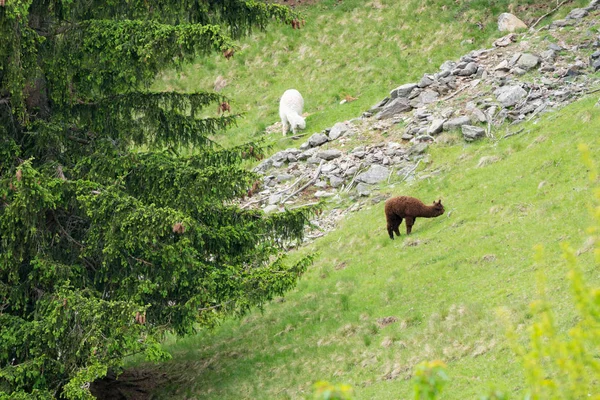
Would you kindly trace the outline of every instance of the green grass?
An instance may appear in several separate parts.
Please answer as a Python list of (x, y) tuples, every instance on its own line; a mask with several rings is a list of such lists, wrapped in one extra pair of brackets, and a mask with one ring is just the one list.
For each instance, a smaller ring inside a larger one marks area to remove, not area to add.
[[(220, 76), (228, 82), (222, 93), (230, 98), (233, 112), (246, 114), (239, 124), (216, 139), (225, 145), (232, 145), (252, 139), (264, 138), (277, 149), (298, 145), (290, 139), (282, 139), (280, 133), (264, 134), (264, 128), (278, 121), (278, 99), (285, 90), (294, 87), (303, 94), (307, 114), (307, 133), (318, 132), (338, 122), (356, 117), (387, 96), (390, 90), (402, 84), (419, 80), (423, 74), (436, 72), (444, 61), (457, 58), (471, 50), (491, 46), (491, 42), (502, 34), (497, 31), (496, 17), (514, 4), (521, 19), (530, 20), (554, 7), (553, 3), (536, 0), (475, 0), (458, 2), (453, 0), (372, 0), (325, 0), (314, 6), (303, 8), (307, 23), (301, 30), (294, 30), (289, 26), (271, 25), (266, 32), (258, 32), (240, 43), (240, 49), (230, 61), (217, 54), (184, 68), (180, 73), (170, 72), (159, 76), (155, 89), (181, 91), (212, 90), (216, 79)], [(358, 99), (351, 102), (339, 104), (347, 95)], [(575, 0), (573, 6), (586, 4), (588, 0)], [(207, 112), (214, 116), (217, 112), (216, 106)]]
[[(533, 246), (544, 244), (547, 262), (541, 267), (548, 278), (548, 292), (553, 298), (559, 328), (565, 332), (575, 320), (564, 263), (560, 256), (559, 243), (566, 241), (580, 249), (590, 220), (586, 207), (592, 202), (592, 188), (576, 147), (578, 143), (589, 143), (593, 155), (600, 152), (596, 126), (600, 126), (600, 109), (592, 107), (597, 98), (587, 98), (558, 113), (546, 115), (538, 124), (521, 125), (525, 130), (520, 135), (501, 140), (433, 147), (428, 170), (440, 170), (439, 174), (411, 185), (397, 183), (386, 191), (393, 195), (411, 195), (430, 202), (441, 197), (447, 213), (435, 219), (418, 219), (409, 238), (404, 235), (392, 241), (387, 237), (382, 203), (372, 205), (346, 219), (338, 229), (299, 252), (317, 252), (317, 260), (289, 295), (239, 320), (228, 321), (214, 331), (202, 331), (199, 335), (167, 343), (175, 359), (160, 365), (141, 365), (137, 368), (165, 372), (174, 383), (159, 390), (157, 399), (300, 399), (310, 397), (314, 381), (325, 380), (353, 385), (357, 399), (412, 399), (411, 372), (420, 361), (439, 359), (446, 361), (451, 381), (445, 390), (444, 399), (473, 399), (495, 386), (515, 398), (523, 397), (525, 386), (522, 368), (508, 345), (496, 312), (500, 307), (507, 308), (522, 340), (526, 340), (526, 328), (533, 319), (528, 305), (536, 298), (536, 267), (533, 262)], [(590, 251), (579, 255), (586, 277), (596, 284), (600, 281)], [(481, 157), (494, 156), (496, 161), (478, 168)], [(397, 320), (385, 326), (377, 321), (390, 316)]]

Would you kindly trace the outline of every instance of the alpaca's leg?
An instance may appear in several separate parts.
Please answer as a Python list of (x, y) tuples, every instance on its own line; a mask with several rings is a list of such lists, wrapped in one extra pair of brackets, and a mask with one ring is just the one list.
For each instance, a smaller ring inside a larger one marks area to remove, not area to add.
[(396, 215), (388, 215), (387, 217), (386, 215), (387, 222), (387, 226), (388, 234), (393, 241), (394, 237), (393, 233), (395, 232), (397, 236), (400, 236), (399, 227), (402, 221), (402, 218), (401, 218)]
[(414, 224), (415, 218), (406, 216), (406, 223), (407, 235), (409, 235), (411, 233), (412, 227)]
[(289, 121), (285, 117), (281, 117), (282, 125), (282, 132), (284, 137), (289, 130), (290, 126), (290, 125)]
[(395, 231), (398, 236), (400, 236), (400, 232), (398, 232), (398, 226), (402, 220), (398, 221), (398, 216), (396, 215), (387, 215), (387, 213), (385, 217), (387, 221), (387, 222), (388, 235), (390, 235), (390, 239), (394, 240), (394, 233)]
[(398, 237), (399, 236), (401, 235), (399, 229), (399, 227), (402, 222), (402, 218), (398, 216), (397, 223), (395, 224), (394, 231)]

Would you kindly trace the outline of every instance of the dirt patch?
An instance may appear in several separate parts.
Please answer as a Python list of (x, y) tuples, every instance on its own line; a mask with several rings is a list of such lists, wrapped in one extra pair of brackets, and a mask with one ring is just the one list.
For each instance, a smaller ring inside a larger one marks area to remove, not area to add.
[(151, 399), (155, 389), (159, 387), (163, 387), (171, 382), (167, 374), (155, 371), (134, 369), (125, 371), (117, 378), (114, 374), (110, 374), (106, 377), (100, 380), (93, 382), (90, 388), (93, 395), (99, 400), (144, 400)]
[(322, 1), (320, 0), (269, 0), (270, 3), (275, 3), (290, 6), (290, 7), (303, 6), (311, 5), (320, 3)]

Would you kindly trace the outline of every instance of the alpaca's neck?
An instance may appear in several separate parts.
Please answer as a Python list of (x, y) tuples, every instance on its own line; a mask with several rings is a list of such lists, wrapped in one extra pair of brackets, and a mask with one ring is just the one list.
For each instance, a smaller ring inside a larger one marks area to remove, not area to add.
[(439, 215), (437, 211), (434, 206), (424, 206), (424, 208), (422, 210), (420, 217), (431, 218), (435, 217)]

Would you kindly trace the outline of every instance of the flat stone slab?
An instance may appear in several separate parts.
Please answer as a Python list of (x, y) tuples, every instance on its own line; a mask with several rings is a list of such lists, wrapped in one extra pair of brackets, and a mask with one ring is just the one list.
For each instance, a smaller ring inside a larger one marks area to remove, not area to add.
[(375, 184), (385, 180), (388, 178), (390, 172), (388, 168), (381, 166), (382, 165), (373, 164), (366, 172), (362, 173), (357, 176), (356, 180), (368, 184)]
[(515, 86), (505, 86), (501, 87), (493, 92), (499, 102), (505, 107), (509, 107), (513, 106), (527, 96), (527, 91), (520, 86), (513, 85)]
[(470, 125), (464, 125), (461, 127), (463, 136), (466, 141), (473, 141), (477, 139), (485, 137), (485, 131), (483, 128)]

